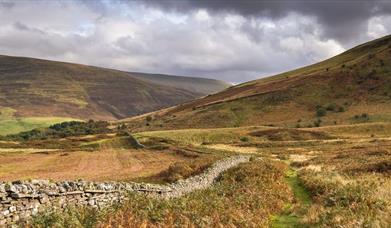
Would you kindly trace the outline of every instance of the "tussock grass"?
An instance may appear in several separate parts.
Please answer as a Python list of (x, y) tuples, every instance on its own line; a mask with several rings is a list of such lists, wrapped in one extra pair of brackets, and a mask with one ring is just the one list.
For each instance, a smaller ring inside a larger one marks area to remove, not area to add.
[(323, 227), (388, 227), (390, 219), (390, 198), (379, 197), (376, 193), (380, 188), (379, 182), (375, 180), (380, 177), (370, 176), (363, 176), (359, 179), (342, 176), (334, 173), (305, 171), (307, 172), (301, 172), (300, 177), (305, 187), (314, 195), (315, 203), (309, 210), (305, 218), (307, 223), (314, 226), (319, 225)]
[[(205, 129), (194, 129), (178, 130), (156, 131), (137, 133), (136, 136), (141, 137), (157, 137), (166, 139), (174, 141), (179, 144), (184, 145), (198, 145), (214, 143), (214, 144), (221, 143), (231, 143), (240, 142), (242, 137), (246, 136), (249, 129), (253, 129), (252, 126), (248, 128), (227, 128)], [(256, 129), (266, 129), (266, 127), (253, 127)]]

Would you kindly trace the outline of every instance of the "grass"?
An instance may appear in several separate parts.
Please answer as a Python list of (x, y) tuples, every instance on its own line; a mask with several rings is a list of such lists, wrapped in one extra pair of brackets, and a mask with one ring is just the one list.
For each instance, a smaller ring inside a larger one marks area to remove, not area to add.
[(8, 107), (0, 109), (0, 135), (16, 134), (23, 131), (27, 131), (31, 130), (35, 128), (42, 128), (47, 127), (54, 124), (63, 122), (68, 121), (76, 120), (78, 119), (63, 117), (16, 117), (15, 114), (16, 110)]
[(155, 199), (136, 194), (131, 194), (130, 199), (117, 209), (96, 214), (90, 210), (82, 209), (77, 212), (81, 217), (66, 213), (62, 214), (42, 214), (33, 220), (34, 226), (39, 227), (67, 226), (80, 227), (84, 226), (88, 222), (78, 217), (89, 218), (88, 223), (100, 227), (192, 227), (241, 227), (245, 226), (252, 227), (267, 227), (271, 222), (270, 216), (281, 212), (285, 204), (292, 200), (292, 195), (284, 180), (284, 175), (287, 167), (284, 163), (265, 160), (256, 160), (249, 163), (242, 164), (225, 172), (214, 186), (208, 189), (194, 192), (180, 198), (168, 200)]
[[(0, 158), (0, 179), (4, 181), (35, 179), (68, 180), (73, 180), (82, 179), (96, 181), (104, 181), (111, 180), (122, 181), (131, 180), (142, 177), (147, 177), (155, 175), (169, 168), (169, 166), (177, 162), (183, 162), (190, 159), (168, 151), (156, 151), (124, 149), (106, 149), (92, 152), (84, 151), (69, 151), (65, 150), (59, 151), (35, 150), (24, 150), (17, 152), (2, 152)], [(192, 161), (197, 162), (197, 158)]]
[[(0, 96), (5, 100), (1, 105), (11, 107), (16, 110), (21, 117), (38, 116), (60, 116), (64, 115), (84, 119), (98, 119), (113, 120), (156, 110), (165, 107), (185, 102), (219, 90), (225, 89), (228, 85), (220, 81), (207, 79), (180, 77), (125, 72), (97, 67), (21, 57), (0, 56), (0, 85), (2, 89)], [(97, 99), (90, 99), (92, 97)]]
[[(391, 122), (391, 92), (389, 72), (391, 72), (391, 65), (384, 60), (391, 58), (391, 35), (386, 37), (366, 43), (334, 57), (316, 64), (281, 74), (231, 87), (221, 92), (168, 109), (148, 114), (155, 117), (147, 126), (143, 119), (135, 118), (126, 120), (130, 128), (139, 131), (144, 131), (168, 129), (239, 127), (257, 125), (273, 125), (281, 127), (293, 127), (299, 124), (297, 120), (301, 120), (299, 127), (315, 126), (316, 125), (325, 126), (366, 122)], [(370, 118), (351, 118), (366, 112)], [(317, 122), (319, 117), (322, 122)]]
[[(85, 178), (93, 180), (109, 180), (115, 172), (117, 180), (132, 180), (159, 183), (171, 182), (200, 173), (216, 160), (233, 153), (249, 153), (260, 156), (262, 160), (256, 160), (233, 169), (224, 174), (217, 184), (209, 189), (195, 192), (178, 199), (166, 201), (151, 199), (138, 195), (131, 195), (131, 200), (115, 210), (108, 209), (95, 215), (86, 209), (77, 210), (78, 217), (91, 217), (94, 226), (146, 226), (150, 227), (175, 226), (230, 226), (315, 227), (386, 227), (391, 217), (391, 196), (388, 190), (391, 186), (391, 141), (388, 123), (364, 123), (353, 125), (330, 126), (307, 129), (293, 129), (266, 127), (250, 127), (211, 129), (196, 129), (142, 132), (134, 135), (147, 147), (141, 150), (127, 149), (121, 146), (121, 139), (114, 135), (106, 136), (90, 136), (71, 140), (101, 145), (94, 153), (83, 151), (67, 152), (68, 156), (59, 156), (67, 150), (36, 153), (4, 152), (1, 157), (0, 174), (18, 177), (17, 170), (27, 167), (22, 173), (32, 173), (39, 177), (48, 177), (48, 174), (69, 171), (68, 177), (77, 178), (76, 174), (83, 174)], [(67, 221), (84, 224), (73, 212), (68, 215), (50, 215), (39, 218), (38, 224), (53, 223), (62, 224)], [(70, 171), (74, 167), (84, 167), (84, 170)], [(99, 171), (92, 168), (99, 167)]]
[(247, 135), (247, 131), (254, 129), (268, 129), (265, 127), (257, 127), (253, 128), (252, 127), (248, 128), (227, 128), (205, 129), (194, 129), (176, 130), (158, 131), (154, 131), (137, 133), (136, 136), (141, 138), (144, 137), (157, 137), (175, 141), (177, 143), (183, 145), (191, 145), (198, 146), (204, 144), (229, 143), (240, 142), (242, 137)]
[(54, 124), (63, 122), (76, 120), (80, 121), (80, 120), (72, 118), (60, 117), (19, 117), (21, 118), (7, 119), (0, 120), (0, 135), (2, 135), (15, 134), (20, 132), (27, 131), (37, 128), (42, 128), (47, 127)]
[(308, 208), (312, 203), (311, 197), (309, 193), (303, 186), (300, 180), (297, 175), (297, 171), (290, 169), (286, 172), (286, 176), (285, 180), (288, 184), (292, 190), (295, 197), (295, 205), (287, 204), (282, 214), (274, 216), (272, 226), (274, 228), (297, 227), (305, 227), (305, 224), (302, 223), (300, 219), (306, 212)]

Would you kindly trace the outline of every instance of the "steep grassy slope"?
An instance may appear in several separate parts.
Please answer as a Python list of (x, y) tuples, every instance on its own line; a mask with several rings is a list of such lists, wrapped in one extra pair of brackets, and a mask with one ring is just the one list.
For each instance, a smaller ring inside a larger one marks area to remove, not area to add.
[[(158, 75), (137, 74), (89, 66), (19, 57), (0, 56), (0, 108), (11, 108), (15, 110), (15, 117), (43, 116), (47, 117), (58, 116), (84, 119), (91, 118), (109, 120), (151, 111), (184, 102), (217, 90), (226, 88), (226, 84), (212, 80), (207, 82), (213, 86), (205, 89), (197, 90), (197, 86), (205, 88), (205, 79), (188, 79), (193, 83), (193, 87), (184, 86), (179, 83), (169, 86), (165, 81), (174, 80), (172, 76), (164, 76), (169, 79), (158, 79)], [(183, 82), (186, 78), (180, 77)], [(144, 77), (148, 79), (140, 79)]]
[(274, 76), (234, 86), (216, 94), (181, 105), (149, 114), (153, 119), (146, 124), (145, 115), (126, 120), (133, 129), (152, 129), (224, 127), (256, 125), (301, 126), (311, 126), (374, 121), (391, 121), (391, 35), (382, 38), (363, 44), (332, 58), (316, 64)]

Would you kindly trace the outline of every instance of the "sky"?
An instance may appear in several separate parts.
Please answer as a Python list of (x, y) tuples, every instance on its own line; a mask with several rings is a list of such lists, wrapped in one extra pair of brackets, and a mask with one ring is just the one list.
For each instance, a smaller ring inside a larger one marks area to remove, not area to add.
[(359, 44), (391, 33), (391, 1), (379, 1), (375, 0), (359, 1), (316, 0), (310, 1), (212, 0), (138, 0), (132, 1), (110, 0), (63, 0), (29, 1), (19, 0), (9, 1), (0, 0), (0, 54), (4, 55), (23, 56), (79, 63), (130, 71), (179, 75), (213, 78), (233, 83), (238, 83), (260, 78), (300, 67), (329, 58)]

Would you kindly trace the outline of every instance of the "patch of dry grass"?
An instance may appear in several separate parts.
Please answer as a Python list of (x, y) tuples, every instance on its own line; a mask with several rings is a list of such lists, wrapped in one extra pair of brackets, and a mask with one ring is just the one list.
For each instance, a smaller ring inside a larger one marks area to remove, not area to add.
[(190, 159), (168, 151), (130, 150), (119, 150), (110, 149), (91, 152), (84, 151), (58, 152), (21, 153), (8, 153), (0, 155), (0, 180), (38, 179), (69, 180), (81, 179), (98, 181), (117, 180), (126, 180), (158, 174), (176, 162), (189, 160)]

